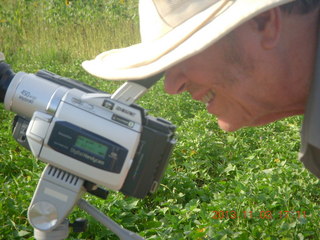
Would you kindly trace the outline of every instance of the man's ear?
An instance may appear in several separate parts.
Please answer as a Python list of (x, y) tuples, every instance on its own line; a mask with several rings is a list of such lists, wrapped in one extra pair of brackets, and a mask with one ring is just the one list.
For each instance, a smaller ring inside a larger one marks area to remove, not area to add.
[(279, 40), (281, 31), (281, 11), (279, 7), (278, 7), (266, 11), (253, 18), (251, 21), (254, 29), (259, 35), (260, 33), (260, 38), (261, 46), (265, 49), (270, 49), (274, 48), (277, 44)]

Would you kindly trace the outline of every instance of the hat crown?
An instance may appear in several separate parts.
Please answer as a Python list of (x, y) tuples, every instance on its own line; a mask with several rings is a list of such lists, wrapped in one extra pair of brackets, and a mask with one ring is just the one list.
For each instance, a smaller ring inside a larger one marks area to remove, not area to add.
[(192, 17), (202, 11), (208, 8), (210, 6), (221, 0), (153, 0), (155, 6), (160, 16), (169, 26), (174, 28)]

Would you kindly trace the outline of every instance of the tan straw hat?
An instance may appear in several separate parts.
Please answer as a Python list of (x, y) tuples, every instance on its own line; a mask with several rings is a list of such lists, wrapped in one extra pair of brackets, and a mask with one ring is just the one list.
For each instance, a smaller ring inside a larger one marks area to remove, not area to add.
[(127, 80), (142, 79), (157, 74), (182, 61), (200, 52), (218, 40), (241, 24), (262, 12), (277, 6), (293, 1), (294, 0), (140, 0), (139, 7), (141, 43), (125, 48), (113, 50), (101, 53), (94, 59), (82, 63), (83, 68), (91, 74), (98, 77), (111, 80)]

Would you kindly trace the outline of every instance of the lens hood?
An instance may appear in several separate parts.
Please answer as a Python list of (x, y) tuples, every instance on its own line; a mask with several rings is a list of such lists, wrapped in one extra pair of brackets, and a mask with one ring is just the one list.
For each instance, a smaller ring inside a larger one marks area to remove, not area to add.
[(15, 75), (15, 74), (12, 70), (9, 64), (8, 64), (4, 62), (0, 62), (0, 102), (4, 102), (5, 95), (10, 84), (12, 80)]

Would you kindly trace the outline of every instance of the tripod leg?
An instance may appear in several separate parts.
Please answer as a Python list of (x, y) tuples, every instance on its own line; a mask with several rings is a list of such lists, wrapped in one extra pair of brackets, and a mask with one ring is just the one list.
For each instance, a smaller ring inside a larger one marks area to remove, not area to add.
[(144, 240), (144, 238), (143, 238), (137, 234), (126, 229), (125, 229), (111, 219), (107, 216), (91, 205), (83, 199), (80, 199), (78, 202), (79, 209), (80, 208), (85, 211), (92, 216), (102, 224), (106, 227), (108, 228), (114, 233), (122, 240)]

